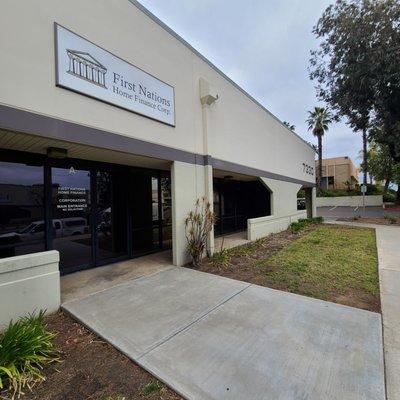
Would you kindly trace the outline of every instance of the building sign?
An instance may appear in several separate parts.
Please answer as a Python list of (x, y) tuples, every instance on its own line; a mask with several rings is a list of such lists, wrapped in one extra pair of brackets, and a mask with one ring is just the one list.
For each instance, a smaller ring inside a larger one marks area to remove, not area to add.
[(88, 202), (86, 188), (76, 187), (58, 187), (57, 192), (57, 209), (65, 212), (86, 211)]
[(174, 88), (169, 85), (70, 31), (55, 23), (56, 59), (56, 85), (78, 92), (170, 125), (175, 126)]

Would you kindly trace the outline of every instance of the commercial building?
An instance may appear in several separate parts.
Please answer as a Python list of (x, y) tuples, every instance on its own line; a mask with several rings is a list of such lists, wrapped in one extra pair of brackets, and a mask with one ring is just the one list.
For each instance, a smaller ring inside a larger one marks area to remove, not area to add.
[[(357, 184), (359, 183), (358, 178), (358, 171), (356, 167), (353, 163), (350, 157), (346, 156), (341, 157), (327, 158), (322, 160), (322, 188), (331, 189), (347, 189), (349, 188), (354, 189)], [(316, 161), (316, 169), (318, 174), (318, 166), (320, 162)]]
[(174, 265), (182, 265), (187, 261), (184, 219), (199, 197), (209, 198), (218, 219), (208, 243), (209, 252), (213, 251), (214, 236), (246, 229), (251, 240), (283, 229), (306, 212), (297, 210), (296, 193), (306, 188), (309, 216), (314, 214), (315, 200), (314, 151), (307, 143), (287, 128), (266, 109), (160, 21), (135, 1), (77, 0), (37, 0), (22, 2), (3, 0), (0, 7), (0, 49), (3, 54), (0, 77), (0, 258), (29, 254), (52, 249), (60, 251), (60, 273), (98, 266), (172, 247)]

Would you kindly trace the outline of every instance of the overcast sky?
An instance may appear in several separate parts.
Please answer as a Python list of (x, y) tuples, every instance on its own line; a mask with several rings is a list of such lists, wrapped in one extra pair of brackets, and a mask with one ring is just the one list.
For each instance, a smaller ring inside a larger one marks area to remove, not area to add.
[[(139, 0), (143, 5), (170, 27), (280, 119), (285, 120), (296, 126), (296, 132), (306, 140), (316, 143), (315, 139), (307, 129), (306, 122), (307, 112), (315, 106), (324, 104), (317, 101), (313, 83), (309, 80), (307, 68), (309, 63), (310, 49), (316, 48), (317, 42), (311, 31), (323, 11), (333, 0), (249, 0), (245, 1), (233, 0)], [(361, 135), (354, 133), (345, 123), (337, 123), (331, 126), (324, 139), (324, 157), (349, 155), (358, 167), (360, 161), (358, 153), (362, 146)]]

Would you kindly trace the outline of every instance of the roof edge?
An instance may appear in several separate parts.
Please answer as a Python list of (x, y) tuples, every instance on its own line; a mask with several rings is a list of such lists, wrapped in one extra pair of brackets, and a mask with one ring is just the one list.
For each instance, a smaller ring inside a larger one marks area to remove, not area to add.
[(313, 148), (306, 140), (283, 124), (283, 122), (270, 111), (251, 95), (230, 78), (222, 71), (203, 55), (192, 46), (189, 43), (151, 12), (137, 0), (128, 0), (131, 4), (135, 6), (161, 27), (178, 40), (184, 45), (191, 51), (205, 62), (213, 69), (236, 88), (267, 113), (271, 116), (279, 123), (288, 131), (303, 142), (310, 148), (315, 152)]

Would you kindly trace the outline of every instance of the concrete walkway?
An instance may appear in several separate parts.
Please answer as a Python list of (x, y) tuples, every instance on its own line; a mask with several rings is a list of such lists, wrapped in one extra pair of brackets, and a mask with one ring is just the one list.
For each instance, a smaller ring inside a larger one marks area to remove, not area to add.
[(385, 400), (381, 319), (379, 314), (270, 289), (188, 269), (176, 267), (130, 281), (77, 300), (64, 303), (63, 308), (187, 399), (306, 400)]
[(382, 225), (335, 221), (327, 223), (353, 226), (358, 227), (368, 227), (376, 230), (376, 234), (379, 268), (380, 291), (383, 327), (385, 366), (386, 384), (387, 400), (400, 400), (400, 227)]
[(247, 239), (247, 231), (241, 231), (235, 233), (217, 237), (214, 244), (216, 253), (217, 252), (219, 252), (223, 249), (228, 249), (246, 244), (251, 242)]
[(384, 340), (385, 368), (386, 374), (387, 396), (387, 400), (400, 400), (400, 227), (390, 227), (376, 226), (377, 245), (378, 251), (381, 300)]
[(70, 274), (61, 277), (61, 299), (62, 303), (76, 299), (82, 298), (94, 293), (113, 287), (117, 284), (148, 275), (167, 269), (174, 268), (171, 264), (172, 260), (172, 251), (168, 250), (167, 251), (159, 252), (152, 254), (95, 268), (80, 271)]

